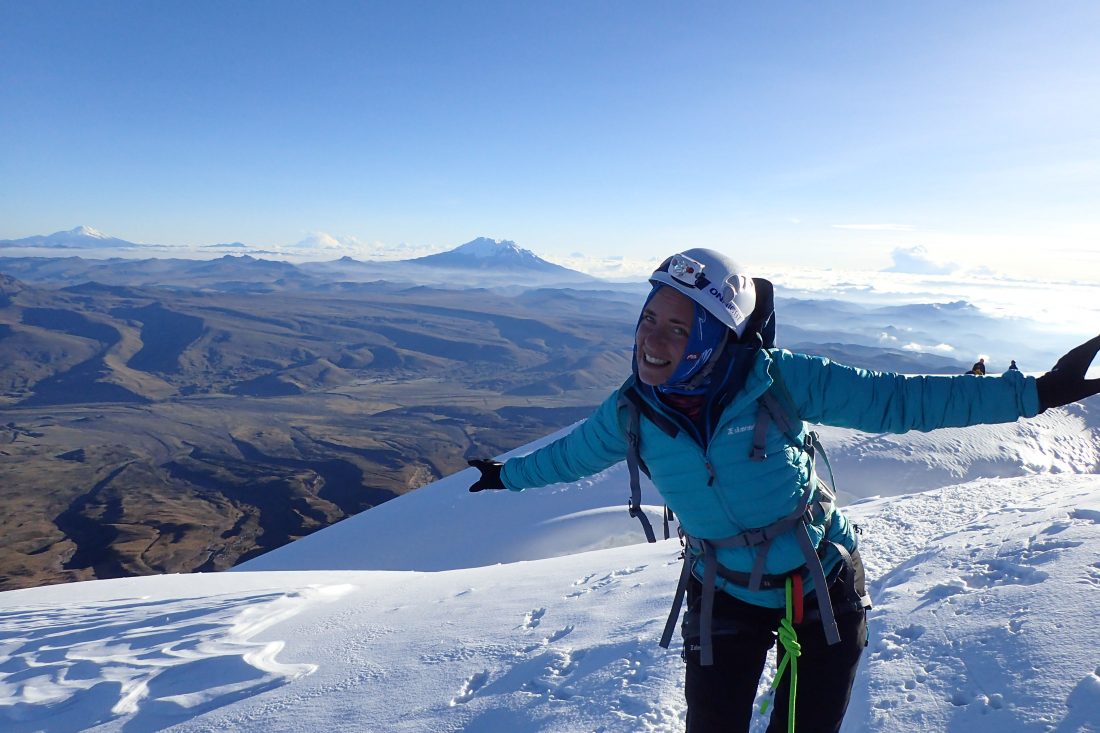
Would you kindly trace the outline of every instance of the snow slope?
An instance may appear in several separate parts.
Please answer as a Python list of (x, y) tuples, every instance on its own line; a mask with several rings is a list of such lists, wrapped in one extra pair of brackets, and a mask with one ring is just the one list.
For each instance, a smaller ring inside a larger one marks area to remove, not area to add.
[(872, 637), (845, 731), (1096, 731), (1100, 725), (1100, 635), (1095, 626), (1100, 603), (1100, 477), (1094, 474), (982, 480), (925, 493), (872, 501), (852, 507), (852, 515), (867, 528), (868, 574), (879, 577), (872, 586), (876, 601)]
[[(629, 486), (624, 466), (619, 466), (573, 484), (561, 484), (522, 493), (520, 497), (510, 492), (484, 492), (472, 500), (464, 490), (472, 481), (466, 473), (452, 476), (356, 516), (237, 567), (246, 570), (304, 570), (369, 569), (434, 571), (542, 558), (638, 543), (642, 540), (640, 523), (626, 514)], [(1093, 405), (1073, 405), (1014, 423), (899, 435), (873, 434), (833, 427), (818, 427), (844, 500), (921, 491), (980, 478), (1024, 476), (1039, 473), (1100, 473), (1100, 399)], [(519, 455), (571, 431), (571, 427), (504, 455)], [(643, 502), (659, 502), (658, 492), (642, 475)], [(660, 529), (661, 506), (647, 506), (654, 527)], [(335, 544), (340, 552), (325, 550)]]
[[(647, 545), (625, 510), (626, 470), (619, 466), (582, 482), (526, 492), (467, 493), (474, 471), (467, 470), (333, 526), (227, 573), (99, 581), (0, 593), (0, 730), (9, 731), (502, 731), (677, 731), (683, 726), (682, 667), (678, 650), (657, 647), (679, 568), (677, 540)], [(863, 528), (862, 548), (877, 606), (870, 614), (870, 634), (845, 732), (948, 731), (963, 733), (1100, 731), (1100, 628), (1100, 483), (1096, 408), (1078, 406), (1012, 425), (889, 437), (823, 430), (837, 479), (856, 500), (848, 511)]]

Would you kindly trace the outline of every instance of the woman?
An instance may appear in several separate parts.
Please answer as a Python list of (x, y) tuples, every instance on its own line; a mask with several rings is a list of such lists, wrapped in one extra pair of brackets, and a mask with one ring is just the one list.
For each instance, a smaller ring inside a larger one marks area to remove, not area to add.
[(755, 694), (767, 653), (779, 635), (785, 654), (796, 658), (800, 683), (791, 706), (788, 684), (779, 685), (768, 732), (778, 732), (793, 722), (798, 733), (840, 730), (861, 653), (867, 642), (866, 611), (869, 607), (858, 550), (857, 528), (835, 507), (831, 489), (815, 472), (815, 437), (801, 421), (879, 432), (900, 432), (1013, 421), (1100, 392), (1100, 381), (1083, 378), (1100, 344), (1100, 336), (1070, 352), (1038, 380), (1014, 371), (989, 379), (875, 373), (769, 347), (772, 312), (770, 282), (749, 277), (734, 261), (711, 249), (692, 249), (668, 258), (656, 271), (636, 329), (632, 378), (568, 435), (532, 453), (503, 462), (470, 460), (482, 475), (470, 490), (528, 488), (577, 480), (624, 460), (632, 451), (678, 519), (686, 547), (681, 587), (689, 600), (683, 623), (688, 731), (748, 731)]

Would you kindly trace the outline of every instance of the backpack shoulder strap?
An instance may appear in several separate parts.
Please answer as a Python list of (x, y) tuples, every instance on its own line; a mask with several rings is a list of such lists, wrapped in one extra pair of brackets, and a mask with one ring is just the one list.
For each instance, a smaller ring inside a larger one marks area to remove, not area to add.
[(801, 428), (797, 423), (801, 422), (794, 399), (782, 378), (781, 371), (773, 359), (768, 366), (768, 372), (772, 379), (772, 384), (758, 400), (759, 404), (753, 438), (753, 449), (750, 457), (754, 460), (762, 460), (766, 457), (765, 446), (766, 434), (769, 420), (775, 422), (776, 426), (788, 439), (792, 445), (799, 446), (813, 455), (819, 454), (824, 462), (829, 474), (829, 488), (834, 491), (835, 481), (831, 465), (815, 431), (810, 431), (800, 438)]
[[(648, 542), (655, 543), (656, 539), (651, 523), (641, 506), (640, 470), (649, 476), (649, 471), (640, 455), (640, 421), (643, 414), (663, 431), (674, 437), (680, 429), (671, 421), (659, 414), (648, 405), (636, 389), (635, 377), (631, 375), (620, 388), (617, 405), (620, 418), (625, 410), (626, 420), (624, 431), (627, 441), (626, 461), (628, 470), (631, 494), (628, 503), (629, 516), (639, 518)], [(664, 538), (669, 539), (669, 512), (666, 506), (664, 513)]]
[(768, 364), (768, 373), (773, 382), (768, 391), (773, 395), (789, 418), (789, 422), (800, 420), (796, 403), (783, 378), (782, 373), (774, 357), (775, 347), (767, 350), (771, 358)]
[[(772, 359), (768, 365), (768, 372), (773, 382), (758, 399), (758, 407), (753, 436), (753, 449), (750, 456), (755, 462), (765, 459), (766, 434), (769, 422), (774, 422), (779, 430), (785, 435), (792, 444), (802, 445), (803, 441), (798, 437), (800, 429), (797, 425), (800, 420), (793, 398), (788, 390), (777, 365)], [(769, 353), (774, 349), (768, 349)]]
[(663, 432), (670, 437), (674, 437), (681, 431), (675, 422), (661, 414), (646, 401), (639, 392), (635, 376), (630, 376), (619, 389), (618, 407), (621, 411), (624, 407), (629, 411), (637, 412), (659, 428)]

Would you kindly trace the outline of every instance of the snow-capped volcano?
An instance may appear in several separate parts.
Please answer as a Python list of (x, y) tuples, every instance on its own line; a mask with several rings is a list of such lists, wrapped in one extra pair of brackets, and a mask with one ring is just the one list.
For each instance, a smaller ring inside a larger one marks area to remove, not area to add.
[(15, 247), (56, 249), (95, 249), (108, 247), (115, 248), (139, 248), (141, 245), (111, 236), (86, 225), (82, 225), (68, 231), (59, 231), (49, 235), (36, 235), (14, 240), (0, 240), (0, 247), (17, 248)]
[(81, 237), (86, 237), (101, 240), (116, 239), (91, 227), (82, 225), (66, 232), (56, 232), (48, 238)]
[(491, 269), (501, 271), (533, 271), (591, 279), (589, 276), (542, 259), (529, 250), (520, 247), (512, 240), (497, 240), (485, 237), (480, 237), (446, 252), (405, 260), (409, 263), (439, 267), (469, 269)]
[(539, 259), (531, 251), (520, 248), (513, 240), (494, 240), (483, 236), (455, 248), (453, 252), (480, 258), (489, 257), (525, 257)]

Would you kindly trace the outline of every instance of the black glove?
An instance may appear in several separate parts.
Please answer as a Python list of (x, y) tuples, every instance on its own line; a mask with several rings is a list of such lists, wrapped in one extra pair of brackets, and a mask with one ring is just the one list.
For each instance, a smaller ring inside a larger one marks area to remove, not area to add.
[(507, 488), (502, 482), (500, 476), (503, 463), (495, 460), (483, 459), (473, 459), (468, 461), (469, 465), (476, 468), (481, 472), (481, 476), (474, 484), (469, 487), (469, 492), (476, 492), (484, 490), (504, 490)]
[(1037, 378), (1037, 386), (1041, 413), (1049, 408), (1062, 406), (1085, 398), (1100, 393), (1100, 379), (1085, 379), (1086, 372), (1100, 348), (1100, 335), (1065, 353), (1050, 371)]

